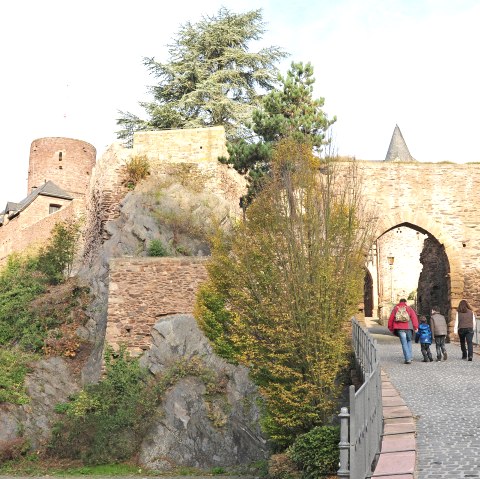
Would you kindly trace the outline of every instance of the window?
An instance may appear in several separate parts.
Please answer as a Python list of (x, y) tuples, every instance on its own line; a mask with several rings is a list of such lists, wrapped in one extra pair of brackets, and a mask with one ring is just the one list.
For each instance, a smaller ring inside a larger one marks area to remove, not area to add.
[(55, 213), (57, 211), (61, 209), (61, 205), (54, 204), (50, 204), (49, 207), (49, 214)]
[(61, 152), (59, 152), (59, 161), (62, 161), (63, 157), (63, 153)]

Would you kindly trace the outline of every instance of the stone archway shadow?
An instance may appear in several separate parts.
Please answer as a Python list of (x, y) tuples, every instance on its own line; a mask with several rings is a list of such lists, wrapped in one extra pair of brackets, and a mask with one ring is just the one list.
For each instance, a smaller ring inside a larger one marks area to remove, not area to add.
[(450, 320), (454, 319), (457, 305), (464, 296), (464, 289), (465, 281), (458, 250), (454, 247), (449, 237), (445, 234), (440, 225), (436, 222), (432, 221), (431, 217), (423, 212), (405, 211), (397, 211), (393, 214), (383, 215), (378, 221), (375, 234), (375, 238), (380, 238), (383, 234), (400, 226), (407, 226), (434, 237), (438, 242), (444, 246), (445, 252), (449, 262), (450, 288), (450, 296), (449, 300), (450, 306)]

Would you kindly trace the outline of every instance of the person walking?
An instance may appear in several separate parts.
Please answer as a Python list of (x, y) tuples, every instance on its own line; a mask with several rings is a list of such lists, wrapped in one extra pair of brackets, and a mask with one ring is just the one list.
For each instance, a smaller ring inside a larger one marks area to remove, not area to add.
[(448, 357), (445, 345), (445, 341), (447, 333), (447, 323), (445, 317), (441, 314), (438, 306), (433, 306), (431, 310), (431, 325), (432, 335), (435, 340), (436, 349), (437, 357), (436, 361), (441, 361), (443, 353), (443, 359), (447, 360)]
[(461, 300), (458, 306), (454, 328), (454, 334), (458, 334), (460, 341), (460, 345), (462, 353), (462, 359), (472, 361), (473, 357), (473, 341), (474, 331), (476, 327), (476, 316), (466, 300)]
[(399, 337), (401, 344), (405, 362), (405, 364), (410, 364), (413, 358), (412, 347), (412, 342), (413, 332), (418, 330), (418, 319), (414, 310), (407, 304), (406, 299), (402, 298), (397, 305), (393, 308), (388, 321), (388, 329), (394, 334)]
[(419, 319), (419, 325), (418, 330), (415, 337), (415, 342), (420, 342), (422, 355), (424, 359), (423, 358), (423, 362), (433, 361), (432, 354), (430, 350), (430, 346), (432, 342), (432, 334), (431, 329), (426, 318), (423, 314)]

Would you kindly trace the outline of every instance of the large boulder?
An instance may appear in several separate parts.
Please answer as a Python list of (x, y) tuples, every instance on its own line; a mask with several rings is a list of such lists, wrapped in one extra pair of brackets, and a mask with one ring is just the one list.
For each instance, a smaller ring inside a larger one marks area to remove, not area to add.
[(214, 353), (208, 341), (199, 329), (192, 315), (171, 315), (156, 324), (152, 332), (152, 347), (142, 358), (142, 364), (159, 377), (170, 374), (181, 364), (184, 371), (189, 371), (188, 376), (182, 378), (167, 390), (161, 405), (161, 412), (142, 443), (140, 454), (140, 463), (151, 470), (166, 471), (181, 466), (201, 468), (245, 466), (268, 457), (269, 453), (268, 445), (260, 430), (259, 421), (259, 398), (255, 387), (249, 379), (245, 368), (228, 363)]

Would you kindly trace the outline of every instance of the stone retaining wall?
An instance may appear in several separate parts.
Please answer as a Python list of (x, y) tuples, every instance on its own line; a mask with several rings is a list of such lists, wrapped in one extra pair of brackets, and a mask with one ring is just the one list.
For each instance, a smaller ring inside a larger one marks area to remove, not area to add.
[(191, 257), (183, 258), (120, 258), (112, 259), (110, 263), (109, 295), (108, 300), (108, 320), (106, 334), (106, 343), (116, 348), (121, 344), (126, 344), (130, 354), (138, 355), (151, 346), (151, 328), (165, 316), (177, 313), (192, 313), (194, 305), (196, 293), (200, 284), (206, 280), (207, 276), (205, 264), (207, 258)]

